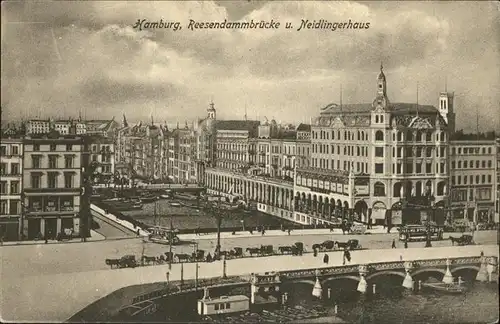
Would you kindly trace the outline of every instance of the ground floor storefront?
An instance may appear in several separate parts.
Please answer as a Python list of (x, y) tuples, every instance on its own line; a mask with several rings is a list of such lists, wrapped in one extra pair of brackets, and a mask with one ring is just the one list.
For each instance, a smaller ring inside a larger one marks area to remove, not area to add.
[(80, 222), (79, 217), (69, 216), (36, 216), (26, 217), (23, 223), (23, 229), (22, 233), (25, 238), (29, 240), (46, 238), (49, 239), (57, 239), (58, 234), (62, 233), (67, 236), (77, 237), (79, 233)]
[(2, 216), (0, 219), (0, 237), (3, 242), (16, 241), (20, 239), (20, 220), (19, 216), (5, 216), (7, 217)]

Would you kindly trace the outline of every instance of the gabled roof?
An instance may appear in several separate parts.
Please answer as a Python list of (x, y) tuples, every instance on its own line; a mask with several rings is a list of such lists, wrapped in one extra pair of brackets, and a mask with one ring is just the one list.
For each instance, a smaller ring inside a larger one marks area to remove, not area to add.
[(311, 130), (311, 125), (309, 124), (301, 123), (297, 128), (297, 132), (310, 132)]
[[(321, 109), (321, 114), (327, 114), (344, 112), (349, 113), (368, 113), (373, 110), (373, 106), (371, 103), (349, 104), (337, 105), (339, 104), (332, 103)], [(397, 114), (417, 114), (417, 103), (389, 103), (388, 106), (387, 111)], [(438, 111), (434, 106), (430, 105), (418, 105), (418, 113), (437, 113)]]

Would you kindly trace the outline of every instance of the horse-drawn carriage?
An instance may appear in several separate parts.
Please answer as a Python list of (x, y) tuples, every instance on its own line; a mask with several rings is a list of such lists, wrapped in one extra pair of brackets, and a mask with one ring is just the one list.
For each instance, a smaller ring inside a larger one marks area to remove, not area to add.
[(451, 241), (453, 246), (455, 243), (460, 246), (468, 245), (472, 245), (474, 244), (472, 235), (469, 235), (465, 234), (467, 235), (463, 235), (460, 237), (456, 237), (450, 236), (449, 238)]
[(312, 249), (321, 252), (336, 250), (341, 249), (347, 249), (351, 250), (360, 249), (362, 248), (357, 239), (351, 239), (346, 242), (333, 241), (329, 240), (325, 241), (322, 243), (317, 244), (313, 244)]

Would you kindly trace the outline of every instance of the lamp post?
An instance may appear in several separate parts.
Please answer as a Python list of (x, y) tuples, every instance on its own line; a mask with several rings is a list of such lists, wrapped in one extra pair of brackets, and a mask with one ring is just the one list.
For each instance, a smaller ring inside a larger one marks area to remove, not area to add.
[[(431, 219), (430, 215), (427, 216), (426, 229), (426, 241), (425, 248), (432, 247), (431, 238)], [(432, 219), (436, 218), (435, 217), (435, 205), (433, 205), (430, 210), (432, 215)]]
[(195, 290), (197, 293), (198, 289), (198, 283), (199, 271), (198, 256), (198, 252), (197, 254), (198, 248), (198, 242), (196, 241), (193, 245), (194, 254), (195, 258), (195, 268), (196, 266), (195, 273)]

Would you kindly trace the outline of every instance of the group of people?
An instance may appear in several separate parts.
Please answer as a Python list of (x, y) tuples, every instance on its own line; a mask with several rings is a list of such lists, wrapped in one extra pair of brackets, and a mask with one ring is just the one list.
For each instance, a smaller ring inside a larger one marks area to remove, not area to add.
[[(396, 241), (394, 238), (392, 241), (392, 244), (391, 248), (393, 249), (397, 248), (396, 245)], [(407, 249), (408, 247), (408, 241), (406, 240), (404, 240), (404, 248)]]
[[(346, 262), (350, 263), (351, 261), (351, 254), (348, 248), (346, 246), (343, 251), (343, 265), (347, 264), (346, 263)], [(325, 264), (329, 264), (329, 255), (326, 253), (325, 252), (323, 259), (323, 261)], [(318, 253), (319, 252), (315, 249), (314, 248), (313, 253), (314, 257), (317, 257)]]

